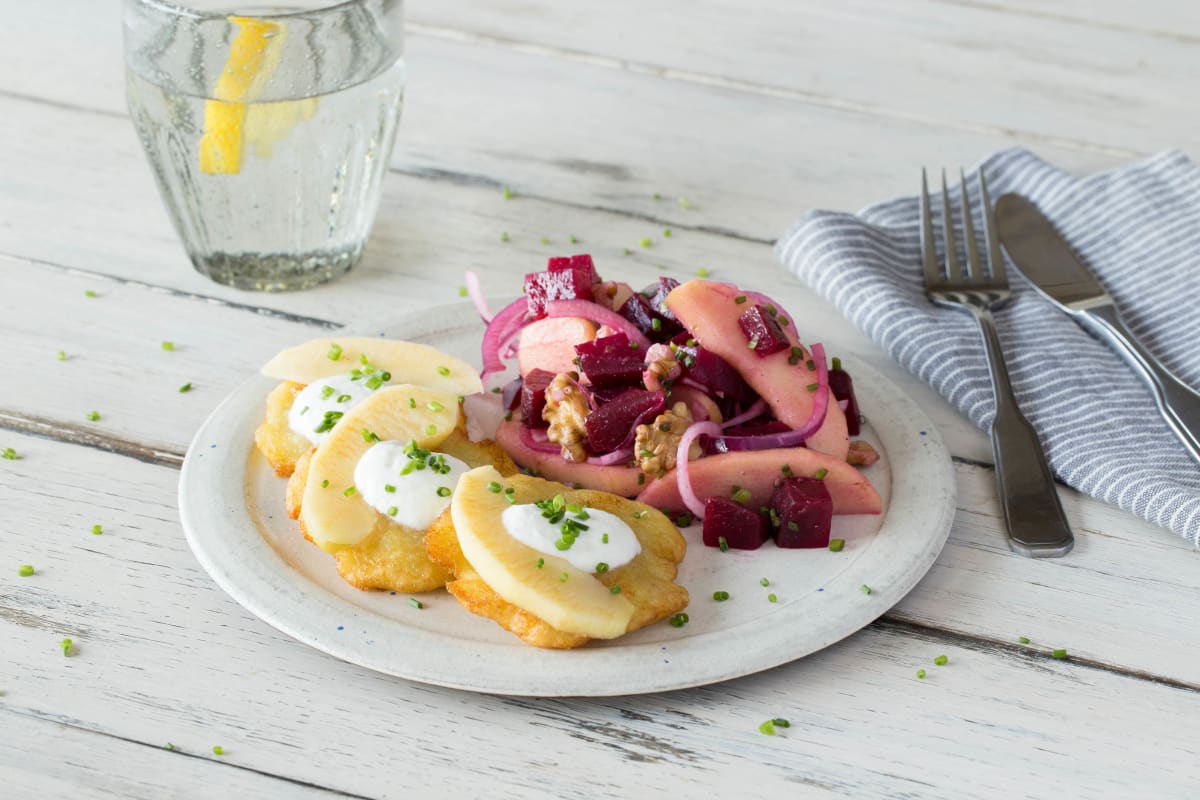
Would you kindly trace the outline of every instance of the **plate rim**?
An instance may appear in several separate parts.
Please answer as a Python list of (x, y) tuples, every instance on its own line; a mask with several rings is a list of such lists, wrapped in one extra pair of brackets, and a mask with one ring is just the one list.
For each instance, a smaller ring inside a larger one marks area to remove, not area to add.
[[(905, 558), (871, 574), (891, 578), (869, 584), (863, 573), (882, 557), (868, 549), (832, 582), (823, 602), (853, 603), (822, 636), (766, 635), (779, 626), (765, 614), (735, 627), (687, 637), (669, 645), (657, 642), (564, 651), (539, 650), (514, 638), (502, 644), (459, 639), (408, 626), (340, 598), (317, 585), (285, 561), (260, 532), (247, 498), (247, 476), (254, 450), (252, 435), (264, 397), (277, 382), (258, 373), (244, 380), (217, 405), (197, 431), (189, 445), (179, 479), (178, 500), (181, 522), (190, 549), (215, 583), (252, 614), (287, 635), (343, 661), (413, 681), (467, 691), (516, 696), (616, 696), (678, 690), (711, 684), (770, 669), (819, 651), (861, 630), (897, 604), (928, 572), (948, 538), (958, 497), (952, 462), (938, 429), (914, 400), (862, 359), (856, 359), (855, 377), (861, 406), (887, 455), (891, 470), (890, 500), (876, 538), (906, 523), (918, 522), (927, 533)], [(383, 324), (357, 327), (368, 334), (428, 341), (478, 324), (471, 303), (452, 303), (405, 313)], [(318, 627), (314, 621), (328, 616), (378, 631), (377, 637), (397, 635), (409, 647), (407, 656), (397, 659), (393, 648), (366, 647), (356, 637), (330, 638), (328, 625)], [(558, 671), (559, 680), (545, 681), (546, 670), (498, 668), (494, 657), (521, 651), (518, 660), (552, 665), (570, 660), (578, 669)], [(727, 657), (664, 670), (657, 662), (682, 662), (697, 654), (712, 654), (714, 640)], [(728, 647), (730, 632), (759, 643), (756, 651)], [(248, 580), (243, 558), (271, 577), (274, 581)], [(536, 688), (520, 681), (522, 673), (540, 673)], [(913, 509), (912, 497), (937, 502), (924, 509)], [(870, 595), (860, 585), (871, 585)]]

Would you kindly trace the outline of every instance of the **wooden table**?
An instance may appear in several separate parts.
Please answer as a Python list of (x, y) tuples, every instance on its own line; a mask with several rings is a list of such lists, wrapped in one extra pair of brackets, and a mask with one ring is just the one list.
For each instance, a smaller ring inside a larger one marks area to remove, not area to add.
[[(0, 783), (4, 797), (236, 797), (581, 796), (1184, 797), (1200, 792), (1200, 563), (1182, 539), (1062, 487), (1061, 494), (1079, 543), (1069, 558), (1038, 562), (1013, 555), (1004, 543), (986, 437), (779, 268), (769, 245), (801, 211), (815, 207), (848, 209), (913, 190), (920, 165), (969, 165), (993, 150), (1021, 143), (1062, 166), (1083, 172), (1196, 141), (1200, 6), (1167, 0), (908, 0), (774, 0), (753, 10), (729, 0), (584, 3), (418, 0), (409, 7), (410, 92), (392, 169), (366, 260), (348, 277), (316, 291), (271, 296), (226, 290), (193, 273), (169, 224), (125, 109), (117, 4), (65, 0), (12, 4), (0, 29), (0, 443), (21, 457), (0, 462)], [(243, 610), (214, 585), (187, 550), (176, 513), (175, 485), (185, 444), (215, 403), (277, 350), (344, 324), (457, 300), (463, 268), (480, 270), (486, 291), (503, 296), (551, 253), (590, 250), (605, 275), (642, 284), (662, 273), (687, 278), (700, 268), (778, 293), (815, 329), (886, 374), (928, 408), (954, 453), (960, 508), (947, 546), (929, 575), (902, 603), (862, 632), (817, 655), (753, 677), (684, 692), (603, 700), (494, 698), (412, 684), (346, 665), (287, 638)], [(791, 719), (791, 728), (769, 739), (757, 725), (772, 716)]]

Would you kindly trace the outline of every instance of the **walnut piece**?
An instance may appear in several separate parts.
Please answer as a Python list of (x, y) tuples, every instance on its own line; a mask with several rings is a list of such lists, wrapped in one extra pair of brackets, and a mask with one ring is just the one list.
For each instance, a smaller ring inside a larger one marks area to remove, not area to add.
[(545, 391), (546, 402), (542, 414), (543, 419), (550, 424), (547, 433), (549, 440), (560, 445), (563, 459), (579, 463), (587, 460), (587, 452), (583, 443), (586, 438), (585, 420), (589, 412), (588, 401), (579, 383), (579, 374), (573, 371), (558, 373)]
[(875, 463), (879, 460), (880, 456), (868, 442), (861, 440), (851, 440), (849, 447), (849, 451), (847, 457), (847, 462), (852, 465), (859, 466), (869, 466)]
[(660, 475), (676, 466), (679, 442), (683, 434), (692, 423), (693, 419), (687, 405), (682, 402), (678, 402), (657, 417), (652, 424), (639, 425), (636, 430), (635, 455), (642, 471), (649, 475)]

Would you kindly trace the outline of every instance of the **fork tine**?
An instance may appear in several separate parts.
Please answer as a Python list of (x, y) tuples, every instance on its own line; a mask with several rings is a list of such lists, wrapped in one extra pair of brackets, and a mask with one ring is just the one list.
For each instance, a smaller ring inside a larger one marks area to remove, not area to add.
[(953, 283), (961, 283), (963, 278), (957, 256), (957, 245), (954, 235), (952, 213), (946, 179), (945, 169), (942, 169), (942, 192), (945, 247), (945, 260), (949, 281)]
[(983, 217), (987, 250), (987, 258), (993, 282), (1007, 287), (1006, 267), (1004, 259), (999, 249), (993, 207), (990, 200), (982, 166), (978, 170), (979, 188), (984, 211)]
[(920, 200), (921, 225), (920, 240), (926, 287), (930, 287), (940, 282), (940, 275), (936, 255), (936, 245), (933, 235), (933, 231), (926, 171), (922, 167), (922, 192)]
[(964, 228), (964, 243), (968, 268), (967, 280), (973, 282), (981, 282), (986, 279), (977, 250), (977, 243), (973, 228), (971, 204), (965, 180), (965, 175), (960, 168), (960, 191)]

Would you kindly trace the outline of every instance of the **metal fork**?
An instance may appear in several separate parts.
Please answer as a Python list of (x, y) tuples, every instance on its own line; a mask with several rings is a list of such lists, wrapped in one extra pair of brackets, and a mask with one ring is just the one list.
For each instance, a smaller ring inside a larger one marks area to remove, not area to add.
[(980, 262), (965, 177), (960, 169), (961, 210), (968, 274), (960, 269), (945, 171), (942, 171), (942, 204), (946, 276), (942, 274), (938, 263), (926, 174), (922, 169), (921, 219), (921, 245), (926, 293), (934, 304), (969, 311), (979, 324), (986, 350), (995, 399), (996, 412), (990, 433), (999, 493), (1011, 549), (1028, 557), (1059, 557), (1069, 552), (1075, 544), (1036, 432), (1021, 412), (1014, 396), (992, 312), (1006, 303), (1011, 295), (998, 243), (992, 210), (982, 169), (978, 173), (980, 199), (983, 209), (988, 275)]

